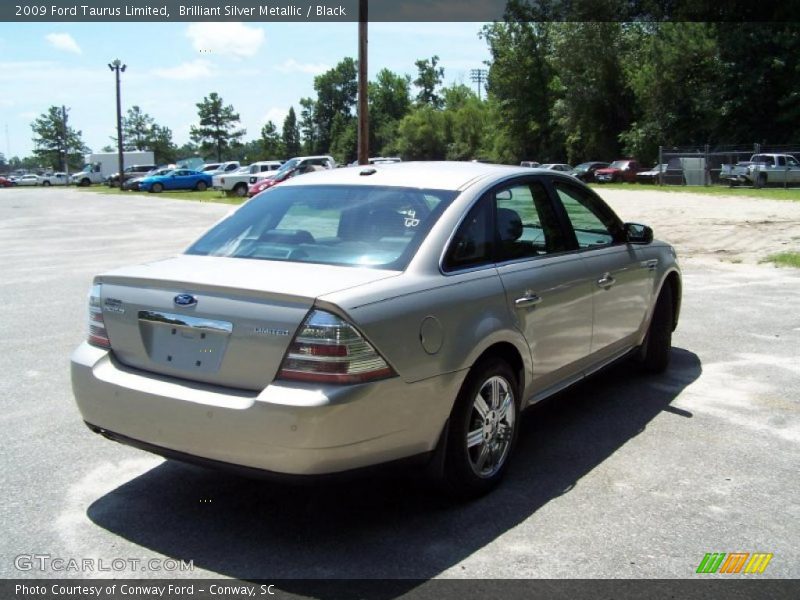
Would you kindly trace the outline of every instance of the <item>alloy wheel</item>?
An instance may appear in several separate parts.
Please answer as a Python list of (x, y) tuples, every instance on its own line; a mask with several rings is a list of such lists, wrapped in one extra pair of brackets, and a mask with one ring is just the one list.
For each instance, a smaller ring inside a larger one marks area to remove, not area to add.
[(501, 469), (508, 456), (513, 438), (515, 423), (515, 404), (512, 385), (502, 376), (495, 375), (487, 379), (481, 386), (473, 401), (470, 413), (466, 439), (467, 453), (470, 465), (474, 473), (482, 478), (490, 478)]

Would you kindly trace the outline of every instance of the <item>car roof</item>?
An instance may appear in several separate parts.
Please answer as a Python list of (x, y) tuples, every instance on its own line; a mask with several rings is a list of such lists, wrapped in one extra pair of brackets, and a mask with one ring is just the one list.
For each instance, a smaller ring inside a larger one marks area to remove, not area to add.
[[(280, 185), (370, 185), (396, 187), (409, 187), (457, 191), (463, 189), (476, 180), (492, 177), (500, 177), (518, 175), (530, 175), (534, 170), (552, 176), (555, 172), (524, 167), (467, 162), (432, 161), (430, 162), (405, 162), (356, 166), (313, 172), (288, 180)], [(365, 176), (360, 173), (370, 171), (374, 172)]]

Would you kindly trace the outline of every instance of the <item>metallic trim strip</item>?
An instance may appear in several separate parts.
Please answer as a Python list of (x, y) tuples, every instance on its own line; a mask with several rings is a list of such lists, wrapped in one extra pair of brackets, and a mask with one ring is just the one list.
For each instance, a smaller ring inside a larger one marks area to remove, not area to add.
[(178, 314), (153, 311), (138, 311), (138, 320), (156, 323), (160, 323), (171, 326), (193, 329), (209, 330), (230, 335), (234, 327), (231, 322), (207, 319)]

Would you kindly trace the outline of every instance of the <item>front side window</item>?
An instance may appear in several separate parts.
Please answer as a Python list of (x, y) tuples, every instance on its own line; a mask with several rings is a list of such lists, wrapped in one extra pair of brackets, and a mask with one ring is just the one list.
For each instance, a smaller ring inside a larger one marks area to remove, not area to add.
[(316, 263), (349, 266), (364, 266), (397, 270), (403, 270), (432, 226), (457, 193), (450, 191), (370, 186), (308, 186), (277, 187), (259, 195), (212, 229), (187, 250), (187, 254)]
[(611, 245), (619, 238), (620, 228), (615, 218), (600, 207), (592, 196), (584, 190), (558, 182), (553, 182), (556, 192), (574, 232), (579, 249), (583, 249)]

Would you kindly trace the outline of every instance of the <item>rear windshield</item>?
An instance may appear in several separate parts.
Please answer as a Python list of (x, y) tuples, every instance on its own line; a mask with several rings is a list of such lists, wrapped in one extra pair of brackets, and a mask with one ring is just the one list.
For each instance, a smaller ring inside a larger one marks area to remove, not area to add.
[(220, 222), (187, 250), (187, 254), (369, 267), (397, 270), (404, 269), (430, 229), (458, 192), (408, 188), (360, 186), (279, 186), (256, 196), (232, 215)]

